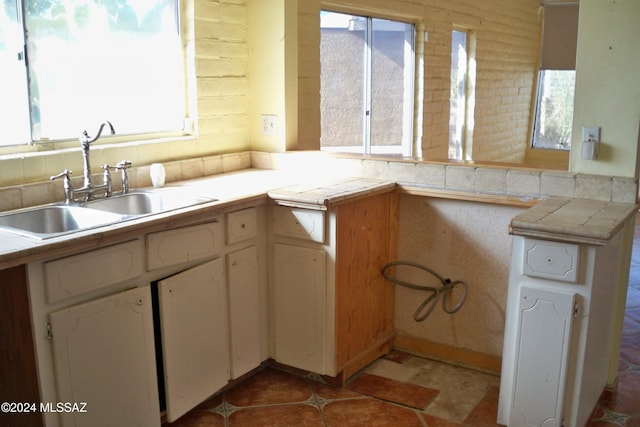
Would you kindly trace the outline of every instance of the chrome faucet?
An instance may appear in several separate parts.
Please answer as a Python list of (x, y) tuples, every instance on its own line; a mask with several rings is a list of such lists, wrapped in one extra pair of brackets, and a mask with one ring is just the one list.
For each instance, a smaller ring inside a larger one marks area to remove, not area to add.
[[(86, 130), (84, 131), (79, 139), (82, 147), (83, 163), (83, 187), (74, 190), (74, 194), (86, 194), (85, 200), (90, 200), (94, 198), (94, 192), (103, 191), (107, 197), (111, 192), (110, 181), (105, 178), (102, 185), (94, 185), (92, 182), (90, 160), (90, 145), (98, 139), (101, 135), (105, 126), (109, 126), (112, 136), (115, 132), (113, 125), (108, 121), (106, 121), (101, 124), (97, 133), (92, 139)], [(108, 169), (105, 169), (105, 174), (108, 174)]]
[[(50, 180), (55, 180), (59, 178), (64, 178), (63, 186), (66, 204), (93, 200), (95, 197), (94, 193), (102, 191), (105, 198), (112, 196), (112, 182), (110, 172), (111, 170), (120, 171), (122, 175), (122, 194), (129, 193), (129, 181), (127, 171), (132, 165), (131, 161), (123, 160), (113, 166), (106, 164), (102, 165), (103, 173), (103, 181), (102, 185), (94, 185), (91, 177), (90, 154), (90, 145), (100, 137), (105, 127), (108, 126), (112, 135), (114, 135), (115, 131), (113, 126), (108, 120), (101, 124), (95, 137), (91, 138), (85, 129), (79, 139), (82, 147), (83, 161), (83, 187), (74, 190), (70, 176), (72, 172), (66, 169), (59, 174), (50, 177)], [(84, 196), (78, 199), (74, 197), (79, 194)]]

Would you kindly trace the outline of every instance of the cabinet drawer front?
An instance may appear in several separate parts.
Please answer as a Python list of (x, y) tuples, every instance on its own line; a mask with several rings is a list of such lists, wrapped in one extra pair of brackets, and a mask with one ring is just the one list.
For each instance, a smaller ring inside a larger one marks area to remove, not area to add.
[(227, 215), (227, 240), (228, 244), (233, 244), (245, 240), (253, 238), (257, 236), (257, 212), (255, 208), (249, 208), (243, 210), (231, 213)]
[(323, 211), (293, 208), (275, 205), (273, 208), (273, 229), (274, 233), (281, 236), (290, 237), (322, 243), (325, 241), (325, 212)]
[(174, 265), (189, 261), (215, 256), (221, 253), (223, 245), (223, 231), (221, 222), (212, 223), (153, 233), (147, 235), (147, 266), (148, 270)]
[(48, 303), (50, 304), (113, 284), (137, 277), (144, 272), (143, 259), (143, 247), (141, 238), (133, 241), (107, 247), (47, 262), (44, 265), (46, 297)]
[(523, 273), (528, 276), (574, 283), (577, 281), (579, 262), (579, 246), (574, 244), (538, 240), (534, 239), (526, 239), (525, 242), (523, 262)]

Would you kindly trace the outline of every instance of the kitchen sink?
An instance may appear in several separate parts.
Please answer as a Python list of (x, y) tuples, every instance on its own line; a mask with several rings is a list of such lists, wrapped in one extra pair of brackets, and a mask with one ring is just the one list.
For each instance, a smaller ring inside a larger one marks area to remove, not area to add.
[(156, 193), (139, 191), (91, 201), (80, 205), (69, 205), (57, 204), (17, 210), (7, 213), (0, 214), (0, 229), (22, 235), (40, 239), (45, 239), (133, 219), (138, 217), (160, 213), (217, 200), (212, 198), (186, 195), (177, 191)]
[(218, 199), (198, 196), (191, 196), (182, 194), (177, 191), (170, 192), (133, 192), (121, 195), (113, 196), (88, 202), (82, 206), (89, 208), (128, 216), (137, 216), (153, 214), (165, 212), (185, 207), (216, 201)]
[(48, 238), (119, 222), (123, 219), (122, 215), (110, 212), (69, 205), (48, 205), (35, 208), (24, 209), (0, 215), (0, 228), (14, 233), (42, 239)]

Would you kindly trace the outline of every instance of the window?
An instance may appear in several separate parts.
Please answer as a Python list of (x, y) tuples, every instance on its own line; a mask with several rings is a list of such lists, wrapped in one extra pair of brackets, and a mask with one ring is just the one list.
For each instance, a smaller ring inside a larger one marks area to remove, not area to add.
[(12, 114), (3, 129), (2, 145), (75, 138), (85, 128), (89, 129), (105, 120), (112, 121), (119, 135), (182, 130), (185, 113), (184, 69), (178, 12), (178, 0), (124, 0), (120, 1), (84, 0), (65, 2), (49, 0), (30, 0), (16, 1), (4, 0), (0, 5), (0, 67), (11, 72), (2, 76), (3, 94), (9, 94), (0, 98), (0, 108)]
[(4, 145), (18, 141), (26, 142), (30, 140), (29, 127), (29, 111), (26, 74), (24, 64), (23, 44), (24, 46), (23, 32), (20, 22), (19, 8), (14, 1), (3, 1), (0, 5), (0, 68), (2, 72), (0, 79), (0, 110), (2, 114), (0, 120), (2, 131), (2, 138), (0, 138), (0, 145)]
[(468, 30), (452, 30), (451, 57), (450, 94), (449, 138), (448, 158), (454, 160), (472, 160), (472, 141), (474, 125), (476, 65), (475, 61), (476, 41), (474, 33)]
[(463, 142), (465, 130), (467, 83), (467, 32), (453, 30), (452, 35), (451, 66), (451, 83), (450, 106), (449, 135), (449, 148), (448, 159), (462, 160)]
[(571, 142), (573, 115), (573, 106), (575, 83), (575, 70), (540, 70), (538, 80), (538, 86), (535, 110), (533, 148), (570, 150)]
[(542, 43), (533, 128), (532, 147), (537, 148), (567, 150), (571, 149), (571, 138), (573, 118), (575, 79), (575, 58), (577, 38), (578, 14), (578, 4), (549, 4), (544, 6), (543, 38)]
[(372, 154), (388, 154), (411, 155), (413, 113), (414, 25), (405, 23), (375, 18), (321, 11), (321, 149), (326, 150)]

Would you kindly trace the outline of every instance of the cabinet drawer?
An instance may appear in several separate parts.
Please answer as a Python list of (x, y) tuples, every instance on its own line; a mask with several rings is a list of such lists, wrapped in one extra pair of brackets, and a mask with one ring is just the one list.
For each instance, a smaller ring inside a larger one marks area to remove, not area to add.
[(273, 232), (277, 235), (324, 243), (325, 237), (325, 211), (303, 209), (274, 205), (273, 208)]
[(44, 264), (45, 286), (47, 303), (51, 304), (56, 302), (113, 284), (137, 277), (144, 272), (143, 259), (143, 247), (141, 239), (135, 240), (47, 262)]
[(227, 214), (227, 243), (232, 244), (256, 237), (257, 233), (257, 212), (256, 208), (249, 208)]
[(575, 244), (564, 243), (531, 239), (526, 239), (524, 245), (523, 268), (523, 273), (528, 276), (574, 283), (577, 281), (579, 264), (579, 246)]
[(214, 256), (221, 253), (223, 245), (223, 230), (220, 221), (206, 224), (147, 234), (147, 268), (150, 270)]

